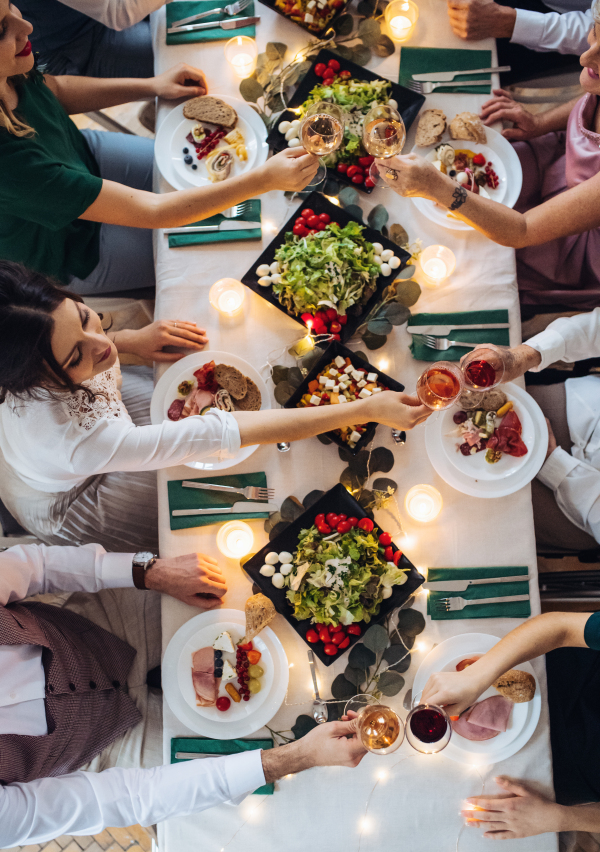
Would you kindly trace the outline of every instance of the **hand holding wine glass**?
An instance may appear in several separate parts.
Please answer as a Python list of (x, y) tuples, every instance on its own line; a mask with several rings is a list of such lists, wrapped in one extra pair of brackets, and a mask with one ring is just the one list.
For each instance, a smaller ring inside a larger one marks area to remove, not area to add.
[(451, 407), (457, 400), (462, 392), (464, 382), (462, 370), (455, 364), (445, 361), (439, 361), (424, 371), (417, 382), (417, 394), (420, 400), (424, 405), (433, 410), (441, 410)]
[[(398, 111), (390, 106), (376, 105), (366, 114), (363, 125), (363, 145), (369, 155), (382, 159), (388, 159), (401, 153), (406, 137), (406, 130), (402, 119)], [(374, 162), (369, 169), (369, 177), (374, 185), (386, 186), (382, 182), (376, 162)]]
[[(321, 158), (337, 150), (342, 142), (344, 134), (344, 111), (337, 105), (323, 101), (319, 101), (308, 108), (302, 123), (300, 133), (300, 139), (305, 150)], [(327, 168), (321, 159), (320, 166), (315, 176), (306, 188), (316, 187), (326, 179)]]

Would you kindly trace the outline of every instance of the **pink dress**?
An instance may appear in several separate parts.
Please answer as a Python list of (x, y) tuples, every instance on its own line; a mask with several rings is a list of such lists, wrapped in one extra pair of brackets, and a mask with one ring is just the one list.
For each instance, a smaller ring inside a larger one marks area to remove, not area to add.
[[(523, 188), (515, 209), (522, 213), (596, 175), (600, 170), (600, 135), (591, 130), (598, 100), (596, 95), (586, 94), (571, 111), (566, 132), (555, 132), (524, 142), (515, 142), (514, 146), (523, 167)], [(600, 228), (558, 239), (539, 245), (517, 250), (517, 272), (521, 303), (525, 305), (555, 305), (578, 309), (590, 309), (600, 306)]]

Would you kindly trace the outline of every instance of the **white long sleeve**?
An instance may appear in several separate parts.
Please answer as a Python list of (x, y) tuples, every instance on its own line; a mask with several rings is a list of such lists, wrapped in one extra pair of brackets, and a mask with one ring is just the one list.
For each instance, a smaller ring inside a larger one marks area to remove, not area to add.
[(165, 0), (61, 0), (65, 5), (86, 15), (114, 30), (123, 30), (132, 26), (142, 20), (148, 15), (164, 5)]
[(600, 307), (593, 311), (555, 320), (543, 331), (526, 341), (526, 345), (530, 346), (540, 352), (542, 359), (540, 365), (531, 371), (538, 372), (556, 361), (573, 362), (589, 358), (600, 356)]
[(539, 52), (558, 52), (562, 54), (569, 54), (580, 55), (589, 48), (587, 37), (594, 22), (591, 10), (583, 12), (579, 11), (572, 11), (561, 14), (554, 12), (544, 13), (520, 9), (517, 8), (517, 13), (511, 43), (519, 44)]
[(97, 774), (78, 771), (64, 776), (8, 785), (0, 788), (0, 847), (5, 848), (43, 843), (62, 835), (91, 835), (100, 833), (106, 826), (124, 827), (134, 824), (151, 825), (169, 818), (198, 812), (227, 801), (238, 803), (246, 795), (265, 783), (260, 749), (220, 758), (197, 760), (145, 770), (113, 768)]
[(559, 446), (548, 458), (538, 474), (538, 479), (554, 491), (557, 504), (572, 523), (592, 536), (600, 543), (600, 472), (590, 464), (575, 458)]

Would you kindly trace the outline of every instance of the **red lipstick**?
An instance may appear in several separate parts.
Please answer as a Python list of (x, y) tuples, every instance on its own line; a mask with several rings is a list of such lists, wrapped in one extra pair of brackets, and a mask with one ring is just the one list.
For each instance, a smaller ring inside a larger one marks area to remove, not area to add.
[(16, 54), (16, 56), (21, 57), (26, 57), (30, 55), (32, 51), (32, 45), (30, 41), (28, 40), (24, 48), (20, 52)]

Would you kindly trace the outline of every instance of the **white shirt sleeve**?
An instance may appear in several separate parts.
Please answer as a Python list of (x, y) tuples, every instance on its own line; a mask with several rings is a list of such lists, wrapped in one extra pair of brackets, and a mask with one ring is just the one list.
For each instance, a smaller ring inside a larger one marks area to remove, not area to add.
[(554, 492), (557, 504), (570, 521), (593, 537), (600, 543), (600, 471), (588, 464), (576, 459), (559, 446), (548, 458), (538, 474), (538, 479)]
[(40, 844), (62, 835), (92, 835), (100, 833), (106, 826), (125, 827), (133, 824), (150, 825), (169, 818), (196, 813), (224, 802), (238, 803), (248, 794), (265, 783), (260, 750), (213, 759), (193, 760), (184, 763), (147, 769), (111, 769), (95, 774), (80, 771), (59, 777), (39, 779), (33, 782), (12, 784), (0, 788), (0, 844), (2, 848)]
[(95, 592), (104, 588), (132, 587), (132, 554), (120, 553), (108, 553), (99, 544), (88, 544), (80, 547), (68, 546), (51, 546), (31, 544), (14, 546), (0, 553), (0, 604), (6, 605), (32, 595), (57, 591), (78, 591)]
[(547, 13), (518, 9), (511, 42), (519, 44), (539, 52), (558, 52), (562, 54), (573, 54), (580, 55), (589, 48), (587, 37), (594, 22), (591, 10), (585, 12), (573, 11), (560, 14), (555, 12)]
[(600, 308), (596, 308), (593, 312), (560, 318), (552, 322), (545, 330), (526, 341), (526, 345), (530, 346), (540, 352), (542, 359), (538, 367), (532, 368), (533, 372), (538, 372), (556, 361), (572, 362), (600, 356)]
[(86, 15), (114, 30), (123, 30), (130, 27), (144, 19), (148, 15), (164, 5), (165, 0), (61, 0), (65, 5)]

